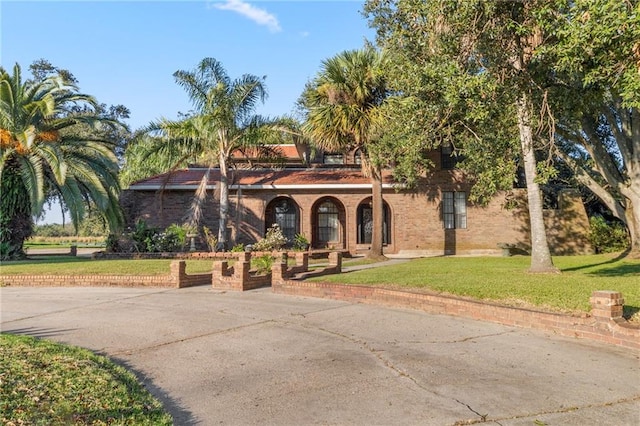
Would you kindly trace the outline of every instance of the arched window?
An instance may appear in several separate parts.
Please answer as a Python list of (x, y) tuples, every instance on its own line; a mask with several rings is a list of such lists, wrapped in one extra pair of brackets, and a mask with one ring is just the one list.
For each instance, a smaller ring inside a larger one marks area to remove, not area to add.
[(296, 204), (292, 199), (285, 197), (279, 197), (270, 202), (266, 210), (265, 219), (266, 217), (265, 230), (274, 224), (278, 224), (282, 231), (285, 237), (292, 241), (294, 240), (296, 234), (299, 233), (299, 210)]
[[(371, 198), (363, 202), (358, 206), (357, 213), (358, 232), (357, 239), (357, 244), (370, 244), (373, 232), (373, 215), (372, 213)], [(390, 244), (391, 240), (391, 232), (389, 208), (385, 202), (383, 205), (383, 244)]]
[(361, 165), (362, 161), (362, 150), (363, 149), (359, 148), (355, 150), (354, 155), (354, 164)]
[(339, 211), (337, 207), (333, 202), (326, 200), (319, 205), (317, 211), (317, 231), (318, 243), (323, 244), (339, 241), (339, 231), (340, 227), (339, 218)]

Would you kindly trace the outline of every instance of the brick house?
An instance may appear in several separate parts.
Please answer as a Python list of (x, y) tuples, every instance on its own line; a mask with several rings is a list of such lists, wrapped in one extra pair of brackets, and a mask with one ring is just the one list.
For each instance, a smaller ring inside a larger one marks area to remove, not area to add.
[[(352, 254), (368, 250), (371, 237), (371, 186), (368, 178), (362, 176), (358, 162), (359, 153), (312, 155), (307, 146), (280, 145), (279, 149), (287, 162), (283, 165), (258, 165), (246, 157), (244, 163), (252, 163), (253, 168), (235, 168), (230, 175), (230, 193), (229, 242), (249, 244), (258, 241), (272, 224), (278, 223), (288, 238), (298, 233), (304, 234), (314, 248), (331, 248), (348, 250)], [(422, 255), (491, 254), (501, 253), (500, 244), (507, 243), (526, 249), (529, 245), (528, 220), (524, 190), (515, 190), (509, 194), (500, 193), (486, 206), (473, 205), (468, 199), (470, 184), (456, 167), (449, 152), (433, 152), (434, 170), (414, 188), (406, 189), (394, 182), (390, 173), (385, 173), (383, 187), (384, 209), (384, 252), (390, 254)], [(182, 223), (195, 191), (206, 170), (197, 166), (171, 173), (155, 176), (135, 183), (122, 193), (121, 200), (129, 226), (142, 218), (151, 226), (165, 227), (173, 223)], [(545, 218), (552, 252), (556, 254), (587, 253), (592, 251), (587, 238), (588, 219), (579, 194), (570, 192), (562, 194), (558, 209), (546, 212)], [(214, 197), (209, 196), (201, 225), (218, 230), (218, 207)], [(220, 170), (214, 170), (210, 177), (208, 191), (210, 195), (215, 193)], [(519, 207), (510, 210), (503, 207), (507, 196), (515, 198)]]

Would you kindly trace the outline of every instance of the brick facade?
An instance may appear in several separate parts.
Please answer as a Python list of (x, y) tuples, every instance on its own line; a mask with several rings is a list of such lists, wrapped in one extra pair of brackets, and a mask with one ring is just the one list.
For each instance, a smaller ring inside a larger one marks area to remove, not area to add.
[[(382, 193), (390, 215), (388, 230), (391, 236), (384, 252), (412, 255), (500, 254), (499, 244), (505, 243), (526, 249), (530, 246), (528, 218), (525, 190), (514, 190), (510, 194), (499, 193), (484, 207), (467, 202), (466, 213), (467, 226), (463, 229), (444, 229), (441, 205), (443, 191), (465, 192), (468, 196), (470, 188), (461, 172), (442, 170), (433, 173), (412, 190), (394, 188), (389, 178)], [(317, 170), (296, 171), (295, 179), (305, 179), (312, 184), (280, 184), (287, 179), (287, 171), (279, 172), (281, 177), (260, 179), (254, 171), (253, 182), (231, 185), (230, 192), (229, 240), (234, 243), (251, 244), (262, 238), (267, 227), (271, 226), (266, 215), (270, 205), (282, 199), (292, 200), (298, 212), (298, 232), (304, 234), (315, 248), (345, 249), (354, 254), (368, 250), (368, 245), (358, 243), (359, 226), (358, 208), (369, 204), (371, 190), (366, 179), (356, 181), (353, 170), (348, 175), (345, 169), (323, 170), (323, 180), (314, 181)], [(129, 225), (142, 218), (151, 226), (163, 228), (173, 223), (182, 223), (192, 200), (194, 191), (191, 187), (176, 185), (162, 190), (146, 185), (136, 184), (122, 194), (121, 200)], [(581, 254), (593, 252), (587, 238), (588, 219), (579, 194), (567, 192), (561, 195), (560, 209), (547, 211), (545, 217), (552, 254)], [(318, 244), (317, 213), (319, 204), (328, 198), (339, 208), (339, 240), (329, 246)], [(218, 221), (218, 208), (213, 196), (215, 189), (210, 189), (201, 224), (217, 231)], [(507, 196), (516, 200), (517, 208), (509, 209), (504, 207)], [(198, 240), (197, 246), (204, 249), (204, 241)], [(237, 171), (238, 179), (242, 182), (242, 171)], [(276, 173), (264, 171), (265, 177)]]

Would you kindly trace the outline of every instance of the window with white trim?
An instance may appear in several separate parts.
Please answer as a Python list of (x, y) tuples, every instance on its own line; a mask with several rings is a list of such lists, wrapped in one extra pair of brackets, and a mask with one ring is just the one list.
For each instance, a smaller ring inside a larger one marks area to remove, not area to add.
[(336, 242), (339, 241), (339, 212), (337, 207), (333, 202), (326, 200), (318, 208), (317, 212), (318, 234), (318, 241), (322, 243)]
[(456, 192), (448, 191), (442, 193), (442, 205), (443, 223), (445, 229), (467, 229), (466, 192)]

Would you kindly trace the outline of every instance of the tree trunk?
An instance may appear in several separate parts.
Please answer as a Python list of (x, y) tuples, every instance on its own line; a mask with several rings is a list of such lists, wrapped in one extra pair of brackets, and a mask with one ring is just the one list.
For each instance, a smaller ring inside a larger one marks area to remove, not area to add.
[(531, 244), (531, 261), (530, 272), (537, 273), (558, 273), (559, 271), (554, 265), (551, 257), (547, 239), (544, 221), (542, 199), (540, 189), (536, 179), (536, 164), (535, 153), (533, 147), (533, 134), (531, 126), (531, 103), (527, 93), (522, 93), (516, 103), (518, 123), (524, 166), (527, 188), (528, 206), (530, 222)]
[(383, 207), (382, 184), (382, 179), (380, 170), (375, 170), (371, 169), (370, 179), (372, 184), (372, 214), (373, 226), (371, 243), (368, 255), (367, 257), (373, 259), (385, 259), (383, 252)]
[(629, 231), (631, 241), (629, 257), (640, 259), (640, 195), (637, 195), (634, 191), (633, 195), (627, 194), (628, 200), (625, 213), (626, 219), (626, 224)]
[(221, 149), (221, 152), (219, 157), (220, 177), (219, 186), (220, 184), (219, 214), (219, 218), (218, 241), (216, 247), (216, 251), (225, 251), (228, 249), (227, 232), (227, 228), (229, 212), (229, 196), (227, 159)]
[(0, 260), (13, 260), (22, 259), (26, 257), (24, 250), (24, 241), (32, 235), (33, 229), (33, 221), (31, 215), (31, 205), (28, 192), (19, 174), (14, 172), (9, 165), (0, 174), (0, 208)]

